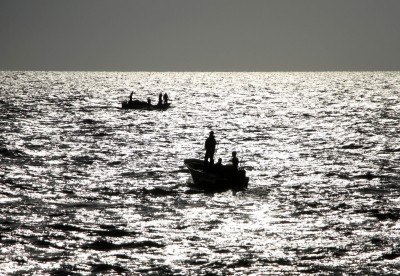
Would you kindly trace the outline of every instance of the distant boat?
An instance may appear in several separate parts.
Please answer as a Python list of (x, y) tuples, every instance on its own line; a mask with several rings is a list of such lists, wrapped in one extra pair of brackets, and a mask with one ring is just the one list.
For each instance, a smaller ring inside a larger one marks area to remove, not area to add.
[(242, 169), (237, 170), (239, 171), (234, 171), (232, 166), (227, 165), (223, 166), (219, 169), (215, 166), (209, 168), (204, 171), (204, 160), (196, 159), (185, 159), (184, 164), (186, 165), (190, 172), (193, 180), (193, 184), (198, 187), (209, 190), (219, 189), (234, 188), (238, 189), (248, 187), (249, 177), (246, 177), (246, 171)]
[(169, 108), (171, 104), (172, 103), (165, 103), (154, 105), (144, 101), (134, 100), (132, 101), (123, 101), (122, 104), (122, 109), (136, 109), (155, 110), (165, 110)]

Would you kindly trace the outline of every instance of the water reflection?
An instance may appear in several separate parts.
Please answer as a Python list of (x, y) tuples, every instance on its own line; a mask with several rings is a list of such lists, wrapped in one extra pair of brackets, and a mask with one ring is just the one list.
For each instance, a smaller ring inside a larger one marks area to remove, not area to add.
[[(259, 274), (284, 273), (361, 274), (398, 273), (399, 239), (398, 213), (399, 137), (398, 132), (400, 77), (397, 73), (102, 73), (1, 72), (0, 155), (0, 253), (3, 273), (131, 273), (188, 274)], [(210, 129), (216, 130), (220, 142), (215, 156), (227, 161), (234, 149), (241, 156), (250, 179), (249, 189), (242, 191), (199, 192), (185, 185), (189, 175), (182, 160), (203, 155), (204, 140)], [(167, 92), (174, 106), (165, 112), (121, 110), (120, 106), (132, 90), (137, 98), (157, 97), (159, 92)]]

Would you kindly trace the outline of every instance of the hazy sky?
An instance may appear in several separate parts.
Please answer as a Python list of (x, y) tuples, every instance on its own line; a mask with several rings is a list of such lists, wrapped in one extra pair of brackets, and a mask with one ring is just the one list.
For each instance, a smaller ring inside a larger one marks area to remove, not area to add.
[(148, 71), (310, 71), (343, 70), (400, 70), (400, 0), (62, 0), (0, 0), (0, 70), (47, 70)]

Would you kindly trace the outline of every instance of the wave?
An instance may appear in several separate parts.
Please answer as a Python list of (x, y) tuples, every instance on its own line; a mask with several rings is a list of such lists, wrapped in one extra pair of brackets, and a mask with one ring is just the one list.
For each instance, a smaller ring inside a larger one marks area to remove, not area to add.
[(17, 149), (9, 149), (5, 147), (6, 148), (0, 148), (0, 155), (4, 156), (5, 157), (19, 157), (27, 155), (22, 151)]
[(165, 247), (165, 245), (152, 241), (138, 241), (122, 243), (114, 243), (106, 240), (100, 239), (90, 243), (86, 244), (81, 247), (84, 249), (91, 249), (101, 251), (106, 251), (115, 250), (126, 249), (139, 248), (150, 247), (161, 248)]

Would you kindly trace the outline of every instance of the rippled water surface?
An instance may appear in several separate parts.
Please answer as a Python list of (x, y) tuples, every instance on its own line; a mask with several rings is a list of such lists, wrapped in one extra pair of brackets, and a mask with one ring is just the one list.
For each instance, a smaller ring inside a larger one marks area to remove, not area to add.
[[(182, 275), (301, 274), (400, 274), (400, 134), (400, 72), (336, 73), (152, 73), (0, 72), (0, 274), (82, 274)], [(231, 150), (236, 150), (251, 180), (247, 190), (206, 193), (188, 187), (189, 174), (183, 163), (183, 159), (203, 156), (203, 145), (208, 133), (212, 128), (219, 143), (216, 155), (228, 163)], [(165, 111), (121, 110), (120, 106), (133, 90), (135, 98), (143, 100), (150, 96), (155, 102), (159, 92), (168, 92), (173, 107)]]

